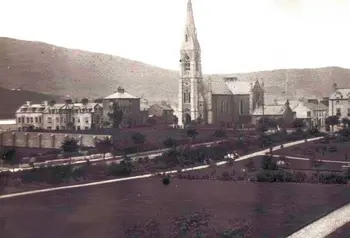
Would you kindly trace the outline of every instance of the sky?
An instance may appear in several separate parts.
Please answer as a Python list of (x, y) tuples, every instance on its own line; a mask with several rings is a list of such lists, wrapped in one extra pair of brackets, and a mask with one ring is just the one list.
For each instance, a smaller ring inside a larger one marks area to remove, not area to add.
[[(198, 37), (202, 50), (203, 73), (234, 73), (287, 68), (308, 68), (330, 66), (350, 67), (350, 38), (349, 34), (350, 18), (350, 0), (192, 0), (194, 14)], [(0, 36), (10, 37), (26, 40), (41, 41), (60, 46), (110, 54), (170, 69), (179, 70), (179, 52), (184, 33), (187, 0), (45, 0), (9, 0), (1, 2), (0, 27)]]

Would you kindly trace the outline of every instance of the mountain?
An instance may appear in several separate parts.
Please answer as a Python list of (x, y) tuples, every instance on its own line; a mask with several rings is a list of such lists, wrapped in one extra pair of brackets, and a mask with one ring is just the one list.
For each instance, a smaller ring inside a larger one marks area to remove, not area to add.
[[(87, 97), (91, 98), (107, 96), (112, 93), (120, 84), (130, 93), (145, 98), (150, 102), (168, 100), (172, 103), (176, 102), (178, 87), (178, 72), (157, 67), (115, 56), (59, 47), (44, 43), (25, 41), (7, 38), (0, 38), (0, 86), (8, 88), (20, 88), (35, 92), (42, 92), (61, 95), (71, 95), (72, 99)], [(285, 87), (286, 78), (288, 78), (287, 96), (291, 99), (303, 96), (308, 97), (317, 97), (328, 96), (331, 91), (332, 84), (335, 80), (340, 87), (350, 87), (350, 70), (337, 67), (328, 67), (313, 69), (285, 69), (247, 73), (237, 73), (229, 75), (209, 75), (215, 80), (227, 76), (235, 76), (242, 80), (249, 80), (257, 78), (264, 78), (266, 90), (269, 99), (280, 98)], [(178, 60), (175, 56), (174, 61)]]
[(51, 100), (51, 99), (59, 101), (61, 97), (53, 95), (50, 95), (34, 92), (18, 89), (7, 89), (0, 87), (0, 119), (7, 119), (14, 118), (15, 111), (28, 100), (32, 101), (34, 103), (40, 103), (46, 100)]

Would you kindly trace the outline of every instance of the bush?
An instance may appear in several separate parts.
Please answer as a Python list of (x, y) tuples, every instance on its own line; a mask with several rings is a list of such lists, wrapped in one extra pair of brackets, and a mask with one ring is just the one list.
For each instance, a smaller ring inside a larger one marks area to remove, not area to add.
[(321, 174), (319, 177), (319, 182), (325, 184), (347, 184), (347, 180), (346, 176), (342, 176), (334, 174)]
[(227, 133), (223, 130), (218, 130), (214, 132), (213, 136), (219, 138), (223, 138), (227, 137)]
[(115, 163), (111, 163), (111, 164), (107, 166), (106, 174), (109, 176), (126, 176), (130, 175), (131, 171), (131, 169), (126, 162), (123, 161), (119, 164)]
[(261, 168), (264, 170), (277, 170), (278, 168), (277, 164), (275, 160), (273, 160), (273, 158), (269, 156), (264, 156), (261, 163)]

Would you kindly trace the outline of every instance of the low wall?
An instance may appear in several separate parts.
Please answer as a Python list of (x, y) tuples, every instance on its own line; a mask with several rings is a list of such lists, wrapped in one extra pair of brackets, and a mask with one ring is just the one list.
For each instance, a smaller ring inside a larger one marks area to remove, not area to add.
[(108, 135), (97, 135), (81, 134), (83, 135), (75, 134), (54, 133), (24, 132), (11, 132), (8, 131), (4, 132), (0, 132), (0, 146), (12, 146), (19, 147), (42, 148), (46, 148), (57, 149), (61, 147), (63, 141), (67, 138), (74, 138), (78, 140), (80, 145), (87, 146), (89, 147), (94, 146), (94, 140), (100, 138), (104, 138)]

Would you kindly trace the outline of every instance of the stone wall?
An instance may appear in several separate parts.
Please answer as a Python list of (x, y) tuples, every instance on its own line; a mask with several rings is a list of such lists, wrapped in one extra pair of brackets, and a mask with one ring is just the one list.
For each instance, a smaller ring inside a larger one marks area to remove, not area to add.
[(60, 148), (63, 141), (67, 138), (74, 138), (78, 140), (80, 145), (86, 146), (91, 147), (89, 146), (94, 146), (94, 140), (100, 138), (104, 138), (108, 135), (97, 135), (81, 134), (83, 135), (75, 134), (54, 133), (30, 132), (11, 132), (7, 131), (5, 132), (0, 132), (0, 146), (13, 146), (20, 147), (43, 148)]

